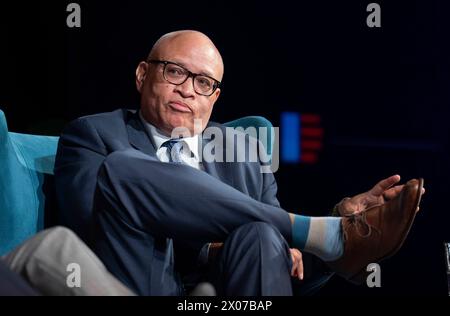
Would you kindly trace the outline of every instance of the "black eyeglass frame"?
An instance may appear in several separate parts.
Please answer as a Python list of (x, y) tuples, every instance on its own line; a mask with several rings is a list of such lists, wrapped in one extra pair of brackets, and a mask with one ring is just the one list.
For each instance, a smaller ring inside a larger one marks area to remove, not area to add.
[[(190, 71), (183, 66), (171, 61), (152, 59), (150, 59), (145, 62), (149, 63), (158, 64), (162, 64), (164, 65), (163, 72), (163, 76), (166, 81), (172, 84), (176, 85), (180, 85), (184, 84), (191, 76), (193, 79), (193, 87), (195, 92), (200, 95), (207, 96), (211, 96), (221, 84), (221, 82), (210, 76), (202, 74), (197, 74)], [(177, 84), (170, 81), (166, 78), (165, 73), (166, 66), (170, 64), (175, 65), (181, 68), (186, 71), (188, 75), (183, 82)], [(195, 79), (197, 76), (206, 77), (214, 81), (214, 83), (212, 91), (210, 94), (206, 94), (200, 93), (196, 91), (194, 83)]]

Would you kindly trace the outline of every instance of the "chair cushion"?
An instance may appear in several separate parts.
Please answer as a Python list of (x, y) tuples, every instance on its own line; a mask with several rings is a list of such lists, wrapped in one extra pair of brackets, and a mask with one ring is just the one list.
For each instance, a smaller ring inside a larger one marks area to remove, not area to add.
[[(223, 124), (228, 127), (232, 127), (236, 129), (240, 129), (241, 131), (246, 133), (262, 142), (262, 145), (264, 145), (268, 157), (272, 157), (272, 153), (274, 145), (275, 137), (274, 127), (270, 121), (263, 117), (259, 116), (246, 116)], [(259, 134), (263, 130), (265, 130), (265, 134)], [(264, 128), (261, 130), (260, 128)]]
[(6, 121), (3, 112), (0, 110), (0, 255), (4, 254), (43, 228), (44, 220), (44, 211), (45, 197), (42, 190), (44, 175), (53, 173), (54, 159), (57, 147), (58, 137), (29, 135), (8, 132)]

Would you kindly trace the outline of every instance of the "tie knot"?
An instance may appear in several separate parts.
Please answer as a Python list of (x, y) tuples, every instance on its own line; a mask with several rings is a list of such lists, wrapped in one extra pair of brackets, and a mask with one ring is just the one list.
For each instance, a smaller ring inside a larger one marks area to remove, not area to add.
[[(168, 151), (169, 155), (169, 158), (171, 162), (179, 163), (183, 163), (182, 157), (181, 157), (185, 150), (188, 151), (188, 148), (184, 149), (182, 149), (186, 146), (187, 148), (187, 144), (181, 139), (171, 139), (169, 140), (164, 142), (161, 146), (162, 147), (166, 147)], [(189, 155), (189, 152), (185, 154)]]
[(161, 147), (165, 147), (169, 150), (171, 151), (173, 147), (177, 144), (181, 144), (176, 146), (179, 147), (182, 143), (183, 141), (179, 139), (170, 139), (166, 141), (161, 145)]

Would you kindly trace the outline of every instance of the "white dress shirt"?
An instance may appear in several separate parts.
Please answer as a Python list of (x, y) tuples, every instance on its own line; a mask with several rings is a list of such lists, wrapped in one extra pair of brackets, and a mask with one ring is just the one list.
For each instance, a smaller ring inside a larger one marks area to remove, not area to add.
[[(165, 135), (153, 125), (145, 120), (145, 119), (142, 115), (141, 111), (139, 111), (139, 116), (142, 122), (147, 130), (151, 136), (156, 150), (156, 155), (160, 161), (165, 162), (170, 162), (170, 153), (167, 147), (162, 147), (163, 143), (171, 139), (171, 138)], [(199, 140), (198, 135), (194, 135), (196, 136), (182, 138), (182, 140), (188, 147), (190, 151), (182, 150), (180, 159), (184, 162), (183, 163), (192, 167), (199, 170), (204, 170), (199, 158)]]

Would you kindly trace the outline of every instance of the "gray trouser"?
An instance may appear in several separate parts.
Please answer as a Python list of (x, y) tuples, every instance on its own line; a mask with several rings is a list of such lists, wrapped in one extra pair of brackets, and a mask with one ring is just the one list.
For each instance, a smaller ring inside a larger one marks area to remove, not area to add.
[(110, 274), (93, 252), (69, 229), (62, 227), (56, 227), (42, 231), (9, 253), (2, 257), (3, 260), (8, 267), (20, 275), (35, 289), (43, 295), (121, 295), (127, 296), (135, 294)]

